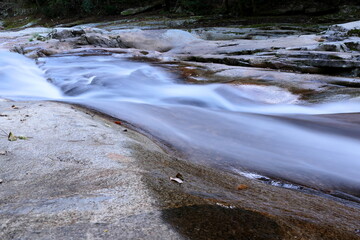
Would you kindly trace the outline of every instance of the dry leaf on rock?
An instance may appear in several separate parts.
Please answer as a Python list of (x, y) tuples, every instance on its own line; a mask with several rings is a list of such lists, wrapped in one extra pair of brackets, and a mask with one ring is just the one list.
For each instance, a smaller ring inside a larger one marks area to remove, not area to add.
[(121, 121), (114, 121), (115, 124), (120, 125), (122, 124)]
[(248, 189), (248, 186), (244, 184), (241, 184), (237, 186), (237, 190), (243, 190)]
[(11, 141), (16, 141), (17, 139), (17, 138), (11, 131), (8, 135), (8, 140)]
[(170, 180), (180, 184), (182, 184), (184, 181), (179, 178), (176, 178), (170, 177)]

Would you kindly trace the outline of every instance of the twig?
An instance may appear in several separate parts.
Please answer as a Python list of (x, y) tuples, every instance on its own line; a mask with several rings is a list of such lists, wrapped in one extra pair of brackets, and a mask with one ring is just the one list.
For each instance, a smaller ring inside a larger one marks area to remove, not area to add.
[(0, 131), (3, 132), (4, 135), (7, 136), (8, 136), (8, 133), (4, 130), (0, 128)]

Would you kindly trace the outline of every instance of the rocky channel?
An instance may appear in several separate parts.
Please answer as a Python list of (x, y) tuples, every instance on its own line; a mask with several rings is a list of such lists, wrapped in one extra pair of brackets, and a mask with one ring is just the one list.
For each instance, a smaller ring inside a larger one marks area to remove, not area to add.
[[(225, 239), (359, 239), (360, 208), (358, 195), (329, 190), (317, 189), (309, 182), (308, 186), (258, 175), (236, 174), (189, 161), (174, 149), (128, 122), (112, 118), (85, 108), (57, 102), (1, 100), (0, 105), (0, 179), (0, 239), (132, 239), (136, 238), (157, 239)], [(58, 56), (109, 54), (121, 55), (128, 59), (158, 64), (170, 70), (190, 83), (219, 82), (234, 86), (269, 86), (288, 90), (287, 99), (306, 105), (333, 102), (340, 100), (356, 101), (359, 97), (360, 75), (360, 21), (305, 30), (289, 25), (280, 25), (253, 27), (210, 27), (187, 29), (169, 29), (169, 24), (182, 26), (186, 20), (179, 19), (170, 23), (165, 21), (93, 23), (70, 27), (44, 28), (40, 27), (20, 29), (16, 31), (0, 31), (0, 48), (25, 55), (41, 64), (41, 57)], [(321, 121), (315, 117), (305, 121), (309, 129), (324, 131), (328, 128), (346, 132), (346, 136), (357, 138), (358, 112), (349, 114), (337, 114), (325, 116), (330, 121), (318, 128), (312, 122)], [(8, 131), (14, 131), (16, 136), (23, 136), (16, 141), (8, 141)], [(299, 117), (280, 121), (302, 121)], [(145, 136), (131, 129), (142, 132)]]

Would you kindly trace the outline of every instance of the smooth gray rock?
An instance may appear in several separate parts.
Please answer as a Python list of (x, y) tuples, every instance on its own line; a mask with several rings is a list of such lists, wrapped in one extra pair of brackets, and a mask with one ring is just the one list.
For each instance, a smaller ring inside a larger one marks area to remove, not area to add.
[(77, 42), (77, 44), (82, 45), (90, 45), (103, 47), (114, 48), (124, 47), (117, 39), (110, 37), (112, 36), (107, 36), (102, 34), (96, 33), (88, 33), (81, 35), (81, 36)]
[(48, 36), (51, 38), (57, 39), (61, 40), (69, 38), (79, 37), (83, 34), (85, 34), (85, 32), (83, 29), (71, 28), (56, 28), (51, 33), (50, 32)]

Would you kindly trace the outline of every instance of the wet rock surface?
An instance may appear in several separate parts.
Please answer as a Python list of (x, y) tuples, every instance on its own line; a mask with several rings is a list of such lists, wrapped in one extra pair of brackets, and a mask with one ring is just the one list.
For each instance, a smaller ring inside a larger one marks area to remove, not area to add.
[[(195, 165), (166, 154), (147, 138), (114, 122), (86, 110), (58, 103), (42, 102), (16, 102), (16, 109), (13, 102), (1, 102), (1, 131), (26, 136), (27, 140), (8, 141), (7, 136), (1, 135), (1, 150), (6, 153), (0, 155), (0, 177), (3, 181), (0, 185), (0, 238), (5, 239), (25, 239), (29, 238), (44, 239), (131, 239), (138, 238), (157, 239), (165, 237), (172, 239), (309, 239), (356, 239), (360, 213), (358, 206), (344, 200), (337, 202), (327, 198), (267, 185), (259, 181)], [(169, 177), (178, 175), (184, 179), (184, 183), (180, 185), (170, 180)], [(238, 189), (239, 184), (247, 185), (247, 188)]]

